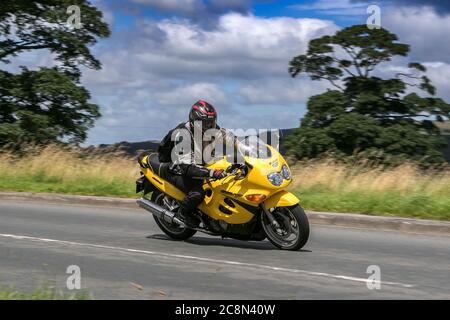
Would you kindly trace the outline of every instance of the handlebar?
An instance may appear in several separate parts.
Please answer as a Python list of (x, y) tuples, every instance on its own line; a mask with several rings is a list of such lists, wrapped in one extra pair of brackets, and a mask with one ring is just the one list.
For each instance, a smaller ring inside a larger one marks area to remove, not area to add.
[(240, 177), (244, 177), (247, 175), (248, 171), (248, 166), (245, 164), (232, 164), (224, 171), (229, 174), (224, 178), (223, 179), (222, 184), (224, 184), (226, 180), (226, 178), (231, 176), (235, 176), (235, 180)]
[[(227, 174), (226, 176), (217, 180), (222, 180), (221, 184), (223, 184), (228, 180), (226, 179), (232, 176), (235, 176), (235, 180), (237, 175), (239, 177), (243, 177), (247, 175), (248, 170), (248, 166), (245, 164), (231, 164), (228, 168), (224, 169)], [(218, 179), (208, 178), (207, 183), (212, 180), (215, 181)]]
[(243, 169), (247, 166), (244, 164), (231, 164), (225, 171), (225, 172), (233, 174), (238, 172), (238, 171)]

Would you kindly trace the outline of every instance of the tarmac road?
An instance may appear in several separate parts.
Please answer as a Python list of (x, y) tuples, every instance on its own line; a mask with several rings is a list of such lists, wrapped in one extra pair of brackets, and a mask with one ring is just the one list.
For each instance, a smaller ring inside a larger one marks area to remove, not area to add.
[[(66, 291), (67, 269), (69, 265), (79, 265), (81, 272), (81, 287), (96, 299), (394, 299), (450, 299), (450, 237), (429, 236), (404, 233), (312, 225), (310, 242), (299, 252), (280, 251), (267, 242), (247, 242), (216, 238), (198, 232), (190, 241), (180, 242), (170, 240), (159, 230), (152, 217), (141, 209), (134, 209), (48, 204), (40, 202), (19, 203), (3, 200), (0, 204), (0, 285), (13, 287), (20, 290), (31, 291), (40, 286), (52, 286)], [(381, 289), (367, 288), (368, 267), (375, 265), (381, 269)]]

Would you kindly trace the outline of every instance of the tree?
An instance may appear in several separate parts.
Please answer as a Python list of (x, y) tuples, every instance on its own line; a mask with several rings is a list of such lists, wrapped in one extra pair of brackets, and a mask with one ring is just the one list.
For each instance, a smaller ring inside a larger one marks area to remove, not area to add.
[[(100, 69), (101, 65), (88, 48), (96, 43), (97, 39), (109, 36), (110, 32), (107, 24), (102, 21), (102, 13), (86, 0), (2, 0), (0, 8), (0, 62), (6, 67), (13, 57), (30, 50), (48, 50), (55, 58), (55, 67), (39, 67), (35, 70), (30, 70), (24, 67), (20, 67), (21, 73), (14, 73), (3, 68), (0, 72), (0, 146), (21, 141), (32, 141), (38, 143), (61, 141), (79, 143), (85, 140), (87, 131), (100, 115), (98, 106), (89, 102), (90, 94), (80, 83), (81, 66), (93, 69)], [(74, 5), (80, 7), (81, 21), (81, 28), (75, 28), (68, 23), (69, 15), (67, 8)]]
[[(409, 159), (426, 165), (443, 163), (442, 149), (446, 144), (432, 120), (443, 121), (450, 117), (450, 105), (441, 99), (434, 97), (435, 89), (425, 74), (426, 68), (419, 63), (412, 62), (387, 80), (374, 74), (381, 63), (389, 62), (394, 56), (407, 56), (410, 46), (398, 42), (397, 36), (384, 29), (369, 29), (364, 25), (357, 25), (338, 31), (334, 36), (324, 36), (310, 41), (306, 54), (295, 57), (290, 61), (289, 73), (294, 77), (305, 72), (313, 80), (327, 80), (334, 89), (321, 94), (310, 97), (307, 104), (307, 113), (301, 121), (301, 126), (286, 138), (285, 146), (287, 153), (299, 159), (320, 157), (326, 154), (336, 157), (346, 157), (358, 153), (370, 159), (375, 159), (383, 163), (392, 163)], [(427, 95), (423, 98), (417, 94), (421, 91)]]

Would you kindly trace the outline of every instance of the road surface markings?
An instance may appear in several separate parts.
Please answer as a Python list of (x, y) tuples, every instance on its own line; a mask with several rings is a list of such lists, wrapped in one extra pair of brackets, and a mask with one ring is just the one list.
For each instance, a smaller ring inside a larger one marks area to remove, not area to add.
[[(97, 244), (85, 243), (62, 240), (43, 238), (29, 236), (8, 234), (0, 234), (0, 237), (21, 240), (26, 240), (36, 242), (40, 242), (60, 244), (72, 246), (77, 246), (103, 249), (134, 253), (170, 258), (183, 259), (198, 262), (231, 265), (244, 267), (248, 267), (256, 269), (276, 271), (297, 274), (303, 274), (313, 276), (337, 279), (350, 281), (367, 283), (369, 279), (365, 278), (356, 277), (334, 274), (296, 269), (263, 265), (241, 262), (215, 259), (193, 256), (167, 253), (161, 252), (119, 247)], [(389, 285), (410, 288), (415, 287), (415, 285), (396, 282), (381, 281), (381, 285)]]

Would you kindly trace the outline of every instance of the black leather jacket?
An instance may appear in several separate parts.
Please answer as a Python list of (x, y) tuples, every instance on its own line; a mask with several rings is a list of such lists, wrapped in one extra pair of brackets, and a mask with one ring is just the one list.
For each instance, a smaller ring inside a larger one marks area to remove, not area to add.
[[(203, 141), (196, 143), (192, 131), (189, 123), (181, 123), (171, 130), (168, 133), (162, 140), (158, 147), (157, 151), (159, 155), (160, 162), (169, 162), (170, 164), (169, 169), (171, 173), (194, 178), (201, 179), (212, 177), (213, 170), (205, 168), (205, 164), (203, 161), (203, 157), (196, 157), (199, 153), (203, 154), (204, 145)], [(172, 152), (179, 140), (177, 137), (178, 135), (182, 136), (184, 134), (189, 134), (191, 138), (191, 146), (190, 153), (180, 155)], [(225, 144), (235, 145), (236, 141), (236, 137), (229, 131), (221, 128), (217, 125), (218, 132), (222, 137)], [(196, 159), (201, 159), (201, 161), (196, 161)]]

